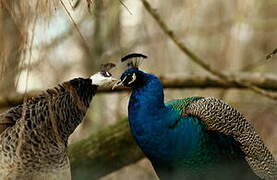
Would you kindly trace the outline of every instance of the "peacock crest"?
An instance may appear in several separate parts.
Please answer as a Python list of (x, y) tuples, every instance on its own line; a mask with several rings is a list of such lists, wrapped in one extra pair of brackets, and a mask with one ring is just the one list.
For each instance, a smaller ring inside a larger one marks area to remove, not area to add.
[(137, 53), (132, 53), (130, 54), (129, 54), (125, 56), (122, 59), (121, 57), (121, 62), (124, 63), (126, 63), (127, 68), (139, 68), (139, 67), (145, 58), (146, 60), (147, 58), (147, 56), (143, 54)]

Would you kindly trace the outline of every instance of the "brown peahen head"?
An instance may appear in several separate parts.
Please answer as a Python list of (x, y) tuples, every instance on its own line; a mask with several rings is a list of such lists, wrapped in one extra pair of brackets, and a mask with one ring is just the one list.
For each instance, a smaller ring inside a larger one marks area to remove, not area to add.
[[(106, 86), (118, 80), (113, 78), (111, 73), (109, 72), (115, 65), (111, 63), (106, 63), (108, 64), (101, 65), (101, 71), (96, 73), (89, 78), (75, 78), (69, 81), (63, 83), (57, 88), (52, 89), (47, 91), (51, 97), (51, 109), (52, 107), (51, 113), (55, 120), (58, 127), (59, 135), (60, 133), (65, 141), (69, 136), (75, 129), (82, 120), (86, 113), (91, 101), (93, 97), (96, 93), (98, 86)], [(50, 91), (54, 91), (53, 95), (51, 95)]]
[(111, 84), (116, 81), (118, 80), (114, 78), (113, 78), (111, 73), (109, 71), (116, 66), (112, 63), (108, 63), (106, 64), (102, 64), (100, 68), (101, 71), (96, 73), (89, 78), (86, 79), (82, 78), (76, 78), (69, 81), (63, 84), (67, 90), (71, 91), (71, 95), (76, 98), (77, 98), (77, 102), (81, 103), (80, 106), (82, 106), (82, 104), (86, 107), (88, 107), (90, 102), (92, 98), (95, 94), (98, 87), (101, 86), (107, 86)]

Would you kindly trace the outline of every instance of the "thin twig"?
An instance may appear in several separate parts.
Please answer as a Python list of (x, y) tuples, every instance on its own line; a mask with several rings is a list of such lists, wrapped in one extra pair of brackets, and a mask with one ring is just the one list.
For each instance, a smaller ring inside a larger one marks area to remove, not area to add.
[(268, 60), (272, 58), (273, 56), (277, 54), (277, 48), (275, 48), (271, 53), (266, 56), (267, 61)]
[(77, 24), (66, 7), (63, 1), (61, 0), (60, 1), (60, 2), (62, 5), (64, 9), (69, 17), (78, 33), (81, 38), (83, 42), (84, 46), (89, 53), (90, 51), (90, 49), (85, 38), (82, 34)]
[(257, 93), (265, 96), (271, 99), (277, 100), (277, 94), (274, 94), (264, 90), (251, 84), (251, 83), (239, 81), (229, 76), (228, 76), (221, 72), (213, 68), (206, 63), (199, 57), (188, 48), (180, 41), (178, 39), (173, 32), (161, 18), (154, 8), (153, 9), (147, 0), (141, 0), (145, 8), (158, 24), (160, 27), (164, 32), (177, 46), (183, 53), (187, 55), (190, 59), (203, 68), (212, 74), (216, 76), (222, 80), (227, 83), (235, 83), (241, 86), (247, 87), (248, 88)]
[(74, 5), (69, 1), (71, 0), (68, 0), (68, 3), (73, 10), (74, 10)]
[(73, 9), (76, 9), (79, 5), (81, 1), (82, 0), (78, 0), (72, 5)]
[(119, 0), (120, 4), (131, 14), (129, 15), (133, 15), (129, 8), (124, 4), (122, 0)]

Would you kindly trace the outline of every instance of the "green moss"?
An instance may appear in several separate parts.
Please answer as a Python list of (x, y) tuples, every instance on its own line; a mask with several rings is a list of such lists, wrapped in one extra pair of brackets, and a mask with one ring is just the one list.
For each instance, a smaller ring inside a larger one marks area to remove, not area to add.
[(135, 162), (142, 158), (143, 154), (135, 142), (131, 135), (128, 122), (126, 118), (92, 135), (88, 138), (73, 144), (69, 147), (69, 155), (71, 164), (72, 178), (75, 179), (96, 179), (100, 177), (110, 173), (127, 165)]

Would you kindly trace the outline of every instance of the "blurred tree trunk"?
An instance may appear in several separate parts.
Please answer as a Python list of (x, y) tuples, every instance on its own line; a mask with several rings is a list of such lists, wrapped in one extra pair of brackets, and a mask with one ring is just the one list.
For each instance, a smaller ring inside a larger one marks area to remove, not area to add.
[(104, 42), (102, 38), (103, 34), (102, 29), (103, 31), (103, 23), (100, 23), (104, 20), (102, 16), (103, 6), (103, 1), (95, 1), (94, 16), (95, 17), (91, 17), (94, 21), (94, 26), (93, 33), (91, 37), (89, 37), (89, 43), (93, 45), (92, 46), (91, 51), (87, 52), (86, 51), (86, 55), (84, 63), (84, 68), (86, 72), (87, 75), (91, 75), (92, 71), (96, 71), (99, 64), (100, 59), (103, 52), (103, 42)]
[(120, 46), (120, 34), (121, 29), (120, 16), (120, 3), (112, 1), (108, 2), (106, 5), (104, 1), (95, 1), (95, 7), (93, 10), (93, 16), (91, 17), (94, 23), (93, 26), (93, 32), (89, 38), (88, 36), (89, 44), (91, 44), (90, 51), (86, 50), (85, 53), (84, 64), (84, 68), (88, 76), (99, 69), (100, 64), (105, 63), (106, 60), (102, 59), (103, 53), (108, 50), (112, 48)]
[[(103, 59), (103, 53), (113, 48), (120, 46), (120, 30), (121, 32), (120, 14), (121, 10), (119, 1), (111, 1), (107, 2), (101, 1), (94, 1), (94, 7), (92, 13), (90, 17), (93, 22), (93, 32), (88, 38), (89, 46), (89, 50), (84, 48), (85, 55), (83, 64), (86, 76), (91, 76), (95, 72), (99, 71), (100, 64), (106, 63), (108, 61), (105, 59)], [(101, 117), (101, 125), (105, 125), (105, 120), (108, 119), (106, 111), (107, 109), (107, 103), (105, 103), (105, 99), (99, 96), (94, 104), (94, 108), (99, 110), (96, 116), (93, 117), (88, 116), (83, 122), (81, 126), (81, 130), (83, 135), (87, 135), (91, 132), (92, 122), (91, 117), (94, 122), (100, 122), (100, 119), (97, 117)]]
[[(2, 3), (2, 7), (0, 9), (0, 37), (1, 41), (0, 46), (0, 65), (1, 69), (0, 71), (1, 75), (0, 82), (0, 91), (2, 95), (13, 94), (16, 90), (16, 80), (18, 73), (18, 68), (20, 63), (22, 50), (24, 43), (24, 37), (23, 30), (24, 26), (20, 26), (24, 23), (19, 23), (25, 20), (23, 17), (19, 22), (14, 18), (16, 18), (13, 14), (12, 10), (18, 6), (19, 1), (9, 0), (11, 1), (6, 1)], [(20, 11), (20, 7), (18, 10)]]

